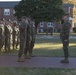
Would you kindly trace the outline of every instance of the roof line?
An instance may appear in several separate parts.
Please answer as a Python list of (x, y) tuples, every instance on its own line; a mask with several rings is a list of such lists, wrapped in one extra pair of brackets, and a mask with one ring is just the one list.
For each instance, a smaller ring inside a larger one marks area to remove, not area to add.
[(21, 2), (19, 1), (0, 1), (1, 2), (5, 2), (3, 3), (8, 2)]

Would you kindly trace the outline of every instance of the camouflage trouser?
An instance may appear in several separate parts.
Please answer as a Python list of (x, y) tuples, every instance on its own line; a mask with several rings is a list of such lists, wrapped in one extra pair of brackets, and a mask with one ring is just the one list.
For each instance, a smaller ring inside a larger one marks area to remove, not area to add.
[[(31, 55), (31, 52), (32, 52), (30, 48), (30, 45), (28, 40), (25, 42), (24, 39), (20, 39), (20, 49), (18, 55), (19, 58), (22, 56), (23, 53), (25, 56), (27, 56), (28, 51), (30, 56)], [(25, 43), (27, 43), (25, 44)], [(25, 46), (25, 47), (24, 47)]]
[(32, 53), (35, 41), (31, 41), (30, 49), (31, 55)]
[(16, 35), (16, 48), (17, 50), (17, 46), (18, 46), (20, 42), (20, 37), (19, 39), (18, 35)]
[(4, 43), (4, 36), (2, 34), (2, 28), (0, 28), (0, 52), (2, 48)]
[(62, 40), (64, 53), (64, 57), (67, 58), (68, 58), (69, 54), (68, 50), (69, 40), (65, 41), (66, 40)]
[(25, 56), (27, 56), (27, 54), (31, 55), (32, 53), (30, 45), (31, 45), (30, 35), (28, 33), (27, 37), (26, 46), (24, 54), (25, 52)]
[(20, 38), (20, 47), (18, 55), (19, 59), (25, 51), (26, 41), (25, 42), (24, 38)]
[(1, 51), (1, 50), (3, 46), (4, 43), (3, 38), (0, 37), (0, 53)]
[(14, 49), (15, 45), (15, 36), (13, 36), (13, 45), (12, 43), (13, 47), (13, 51), (15, 48)]
[(9, 37), (5, 37), (5, 52), (9, 52), (10, 50), (10, 38)]
[(24, 51), (25, 56), (27, 56), (27, 55), (29, 51), (29, 56), (31, 52), (30, 51), (30, 46), (29, 41), (26, 41), (26, 47)]

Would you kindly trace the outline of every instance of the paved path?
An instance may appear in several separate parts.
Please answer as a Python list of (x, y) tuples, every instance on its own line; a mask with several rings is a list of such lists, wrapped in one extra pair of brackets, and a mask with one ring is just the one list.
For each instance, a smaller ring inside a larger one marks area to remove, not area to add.
[(69, 69), (75, 68), (76, 70), (76, 58), (69, 58), (70, 63), (68, 64), (63, 64), (59, 62), (64, 58), (62, 57), (33, 57), (30, 59), (25, 59), (25, 62), (17, 62), (17, 58), (18, 60), (17, 56), (0, 56), (0, 67), (4, 66), (13, 67), (23, 67), (34, 68), (38, 67), (36, 68), (64, 68), (62, 69), (66, 68), (70, 68)]
[[(43, 35), (36, 35), (36, 39), (42, 39), (40, 38), (45, 39), (60, 39), (60, 36), (54, 36), (56, 35), (52, 36), (48, 35), (49, 36)], [(69, 39), (76, 39), (76, 36), (70, 36)]]

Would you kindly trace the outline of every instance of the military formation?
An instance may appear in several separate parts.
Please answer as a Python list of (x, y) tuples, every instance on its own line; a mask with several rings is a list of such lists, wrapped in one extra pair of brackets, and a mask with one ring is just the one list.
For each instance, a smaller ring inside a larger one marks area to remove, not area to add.
[[(36, 34), (35, 23), (31, 18), (24, 16), (17, 22), (14, 22), (10, 20), (7, 20), (7, 21), (3, 19), (0, 19), (0, 52), (4, 51), (5, 52), (7, 53), (11, 51), (12, 50), (16, 50), (17, 48), (19, 49), (18, 56), (18, 62), (24, 62), (25, 59), (30, 59), (33, 55), (32, 56), (32, 51), (34, 46)], [(62, 40), (64, 55), (64, 59), (60, 61), (62, 62), (60, 63), (69, 63), (68, 57), (69, 57), (68, 47), (69, 45), (69, 37), (70, 29), (71, 25), (69, 21), (69, 15), (67, 14), (65, 14), (62, 19), (62, 28), (60, 34), (60, 39)]]
[[(16, 22), (11, 22), (13, 21), (9, 20), (0, 19), (0, 52), (6, 52), (7, 53), (11, 51), (9, 50), (15, 50), (16, 49), (18, 45), (17, 46), (17, 42), (19, 42), (19, 39), (18, 41), (16, 40), (20, 38), (18, 37), (19, 33), (19, 28)], [(15, 25), (13, 24), (16, 23)], [(15, 47), (13, 46), (16, 45)]]
[(14, 22), (10, 20), (0, 19), (0, 54), (2, 52), (6, 52), (7, 53), (11, 51), (11, 50), (15, 50), (19, 49), (18, 58), (18, 62), (20, 62), (24, 61), (22, 57), (23, 57), (24, 54), (25, 58), (29, 58), (27, 59), (31, 58), (32, 54), (33, 46), (34, 48), (35, 38), (35, 33), (36, 35), (35, 30), (35, 25), (34, 21), (31, 20), (31, 19), (24, 16), (21, 18), (21, 21), (15, 22)]
[[(34, 23), (31, 19), (24, 16), (21, 18), (20, 26), (19, 24), (20, 36), (20, 47), (18, 55), (18, 62), (23, 62), (25, 57), (26, 59), (30, 59), (32, 55), (32, 51), (34, 46), (35, 40), (35, 35), (36, 35), (35, 31), (35, 27)], [(22, 59), (22, 55), (24, 55), (24, 59), (23, 57)]]

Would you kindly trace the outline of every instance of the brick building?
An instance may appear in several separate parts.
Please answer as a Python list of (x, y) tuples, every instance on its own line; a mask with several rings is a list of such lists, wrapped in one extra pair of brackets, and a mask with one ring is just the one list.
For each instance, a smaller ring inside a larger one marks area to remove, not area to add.
[[(7, 20), (9, 19), (14, 20), (17, 18), (15, 17), (14, 16), (15, 11), (14, 10), (14, 6), (18, 4), (19, 2), (20, 1), (15, 1), (11, 2), (7, 1), (9, 2), (0, 2), (0, 18), (3, 18)], [(74, 12), (73, 14), (74, 10), (73, 12), (74, 6), (74, 4), (63, 4), (62, 6), (66, 13), (69, 13), (71, 19), (72, 17), (73, 19), (74, 14), (73, 16)], [(51, 26), (52, 23), (50, 22), (40, 22), (40, 24), (38, 26), (38, 31), (42, 31), (42, 32), (46, 30), (46, 28), (52, 27)], [(56, 30), (60, 30), (61, 26), (61, 25), (57, 23), (53, 23), (54, 29)], [(72, 29), (74, 26), (73, 24), (74, 24), (73, 20), (70, 21), (72, 25)], [(42, 25), (43, 25), (43, 26), (42, 27)]]
[(15, 14), (14, 7), (14, 6), (18, 4), (20, 2), (16, 1), (18, 2), (14, 1), (16, 2), (12, 1), (14, 2), (0, 2), (0, 18), (3, 18), (7, 20), (9, 19), (13, 20), (17, 18), (15, 17), (14, 16), (14, 12)]

